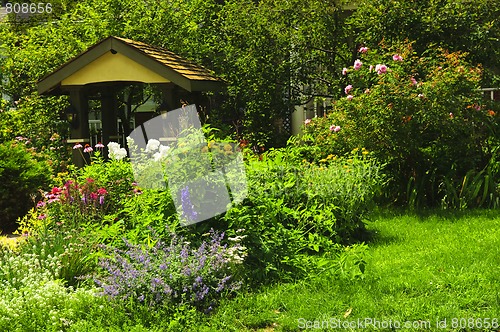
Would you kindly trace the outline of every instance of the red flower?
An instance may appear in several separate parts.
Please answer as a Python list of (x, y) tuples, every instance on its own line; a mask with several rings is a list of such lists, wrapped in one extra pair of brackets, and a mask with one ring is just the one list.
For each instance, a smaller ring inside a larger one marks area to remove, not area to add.
[(101, 195), (106, 195), (108, 192), (107, 193), (106, 189), (102, 188), (99, 188), (97, 191), (98, 194)]

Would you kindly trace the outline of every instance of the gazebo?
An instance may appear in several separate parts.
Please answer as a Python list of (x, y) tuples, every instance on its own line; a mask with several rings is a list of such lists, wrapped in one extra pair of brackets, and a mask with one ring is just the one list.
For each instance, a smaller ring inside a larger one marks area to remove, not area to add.
[[(214, 75), (207, 69), (173, 53), (165, 49), (129, 39), (111, 36), (99, 42), (41, 79), (38, 83), (38, 93), (42, 95), (69, 95), (70, 106), (67, 110), (68, 119), (71, 124), (70, 138), (67, 142), (71, 144), (78, 143), (85, 144), (90, 142), (89, 121), (89, 100), (96, 100), (100, 102), (101, 140), (105, 145), (109, 142), (118, 139), (118, 116), (117, 93), (127, 85), (149, 83), (161, 91), (161, 102), (159, 107), (161, 111), (169, 111), (180, 107), (185, 103), (207, 106), (200, 92), (220, 90), (224, 85), (224, 81)], [(73, 151), (73, 161), (78, 166), (84, 166), (84, 161), (79, 151)], [(156, 113), (136, 120), (138, 125), (156, 115)]]

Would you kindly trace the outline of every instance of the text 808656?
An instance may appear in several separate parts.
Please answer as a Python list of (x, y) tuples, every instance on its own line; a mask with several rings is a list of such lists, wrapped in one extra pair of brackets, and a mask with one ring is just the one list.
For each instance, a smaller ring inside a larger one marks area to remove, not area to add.
[(12, 13), (17, 14), (35, 14), (52, 13), (52, 3), (12, 3), (8, 2), (5, 6), (6, 13), (8, 14)]

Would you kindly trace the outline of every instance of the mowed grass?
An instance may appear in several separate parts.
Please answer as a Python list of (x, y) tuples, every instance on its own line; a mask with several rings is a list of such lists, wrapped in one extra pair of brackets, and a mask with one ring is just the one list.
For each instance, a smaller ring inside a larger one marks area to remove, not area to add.
[(500, 328), (485, 328), (485, 326), (500, 324), (500, 213), (496, 211), (473, 211), (465, 213), (428, 213), (421, 215), (385, 213), (368, 222), (368, 228), (374, 236), (370, 242), (364, 279), (346, 280), (333, 273), (325, 273), (297, 283), (268, 287), (258, 292), (242, 294), (236, 298), (223, 303), (215, 315), (196, 329), (203, 331), (296, 331), (316, 326), (320, 330), (333, 330), (339, 326), (344, 330), (390, 330), (439, 331), (461, 331), (500, 330)]

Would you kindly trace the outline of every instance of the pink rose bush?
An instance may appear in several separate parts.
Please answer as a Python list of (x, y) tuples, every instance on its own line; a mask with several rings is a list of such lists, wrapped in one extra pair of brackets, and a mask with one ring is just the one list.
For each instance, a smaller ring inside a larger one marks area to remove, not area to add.
[[(366, 148), (381, 162), (386, 164), (386, 171), (390, 176), (394, 201), (405, 202), (412, 184), (419, 183), (419, 198), (423, 205), (436, 205), (445, 197), (443, 181), (458, 187), (463, 183), (464, 176), (470, 171), (479, 172), (487, 166), (487, 161), (492, 158), (493, 145), (500, 143), (493, 131), (500, 129), (496, 112), (487, 107), (479, 91), (482, 68), (469, 65), (462, 53), (449, 53), (438, 50), (432, 51), (433, 56), (422, 58), (414, 56), (410, 45), (403, 45), (397, 52), (391, 51), (381, 54), (373, 50), (359, 48), (359, 57), (354, 64), (354, 70), (349, 72), (344, 90), (346, 97), (338, 99), (333, 106), (333, 110), (324, 118), (319, 118), (306, 128), (306, 133), (318, 138), (316, 143), (324, 153), (317, 158), (324, 159), (328, 154), (344, 155), (355, 149)], [(489, 200), (485, 195), (483, 201)], [(480, 146), (484, 149), (472, 148)]]

